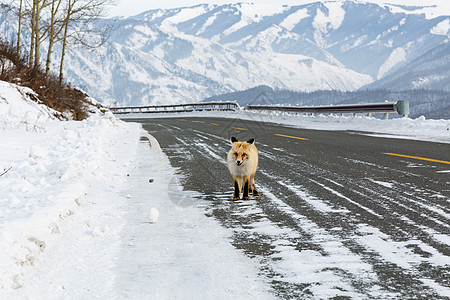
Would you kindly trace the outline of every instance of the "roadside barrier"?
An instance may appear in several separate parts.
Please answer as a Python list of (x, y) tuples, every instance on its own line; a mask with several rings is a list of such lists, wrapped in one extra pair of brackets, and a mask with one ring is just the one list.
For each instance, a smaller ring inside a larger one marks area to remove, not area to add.
[(325, 106), (310, 106), (306, 107), (294, 106), (270, 105), (248, 105), (247, 110), (270, 111), (274, 111), (298, 113), (309, 113), (316, 114), (329, 113), (333, 114), (334, 113), (338, 114), (351, 113), (355, 114), (360, 113), (364, 113), (370, 115), (373, 113), (385, 113), (385, 119), (389, 118), (389, 113), (397, 113), (404, 117), (408, 117), (409, 113), (409, 100), (400, 100), (402, 101), (378, 103), (358, 104), (333, 105)]
[(205, 111), (234, 111), (238, 109), (239, 105), (235, 102), (220, 102), (198, 103), (186, 104), (164, 105), (149, 106), (123, 107), (110, 107), (110, 110), (115, 114), (145, 113), (167, 113), (182, 112)]
[[(372, 103), (362, 104), (328, 105), (329, 106), (305, 106), (307, 107), (297, 106), (269, 105), (248, 105), (246, 110), (265, 111), (272, 112), (272, 111), (296, 113), (327, 114), (338, 114), (351, 113), (355, 115), (359, 113), (362, 114), (367, 114), (370, 116), (374, 113), (385, 113), (385, 119), (389, 119), (389, 113), (396, 113), (404, 117), (408, 117), (409, 113), (409, 100), (402, 100), (395, 102)], [(182, 112), (205, 111), (235, 111), (240, 108), (237, 102), (228, 101), (230, 102), (220, 102), (198, 103), (184, 104), (166, 105), (115, 107), (109, 109), (115, 114), (146, 113), (173, 113)]]

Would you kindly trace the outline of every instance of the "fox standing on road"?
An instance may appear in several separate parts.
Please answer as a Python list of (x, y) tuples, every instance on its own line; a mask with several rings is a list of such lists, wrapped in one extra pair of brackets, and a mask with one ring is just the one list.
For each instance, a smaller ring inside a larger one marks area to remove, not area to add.
[(258, 196), (259, 194), (255, 187), (254, 178), (258, 163), (258, 152), (253, 138), (245, 142), (239, 142), (235, 137), (231, 137), (232, 147), (227, 156), (227, 161), (229, 170), (234, 180), (234, 193), (233, 200), (239, 200), (241, 192), (243, 188), (243, 199), (245, 200), (249, 199), (249, 192), (251, 191), (253, 196)]

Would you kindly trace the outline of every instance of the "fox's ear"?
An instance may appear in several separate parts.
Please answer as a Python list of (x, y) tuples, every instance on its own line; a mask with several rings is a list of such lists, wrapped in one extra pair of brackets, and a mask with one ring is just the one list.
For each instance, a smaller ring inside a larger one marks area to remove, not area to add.
[(231, 138), (231, 142), (232, 144), (236, 142), (238, 142), (238, 141), (233, 135)]
[(252, 138), (246, 142), (250, 144), (252, 144), (250, 145), (254, 144), (255, 140), (256, 139)]

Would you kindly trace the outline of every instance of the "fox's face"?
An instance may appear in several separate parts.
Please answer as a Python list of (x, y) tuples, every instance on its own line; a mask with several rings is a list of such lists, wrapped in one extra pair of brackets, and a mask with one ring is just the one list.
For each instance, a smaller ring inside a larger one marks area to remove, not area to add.
[(237, 166), (239, 166), (243, 164), (246, 159), (248, 159), (248, 154), (245, 152), (241, 151), (237, 151), (233, 153), (233, 154), (235, 158), (235, 162)]
[(231, 149), (236, 165), (239, 166), (243, 165), (249, 158), (250, 156), (250, 148), (253, 144), (254, 143), (254, 139), (250, 139), (249, 141), (245, 142), (240, 142), (234, 137), (231, 138), (232, 145), (232, 149)]

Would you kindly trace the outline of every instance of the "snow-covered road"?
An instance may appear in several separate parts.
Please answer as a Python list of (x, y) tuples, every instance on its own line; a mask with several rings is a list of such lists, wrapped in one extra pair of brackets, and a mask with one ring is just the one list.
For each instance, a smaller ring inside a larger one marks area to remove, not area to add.
[[(184, 188), (195, 192), (196, 205), (204, 206), (205, 213), (228, 229), (230, 242), (258, 264), (261, 277), (266, 278), (273, 294), (280, 298), (302, 298), (329, 299), (334, 297), (369, 298), (378, 299), (428, 297), (439, 299), (448, 297), (450, 292), (448, 280), (450, 262), (448, 240), (450, 213), (449, 205), (450, 197), (448, 172), (450, 161), (448, 144), (381, 138), (358, 133), (315, 131), (237, 119), (209, 118), (190, 118), (186, 116), (173, 119), (153, 119), (141, 120), (145, 129), (158, 138), (172, 165), (180, 171)], [(255, 136), (260, 158), (260, 165), (255, 182), (262, 196), (248, 201), (232, 202), (232, 181), (227, 169), (225, 158), (230, 145), (229, 138), (232, 134), (244, 141)], [(387, 150), (399, 153), (419, 154), (424, 157), (440, 158), (441, 162), (385, 154)]]

